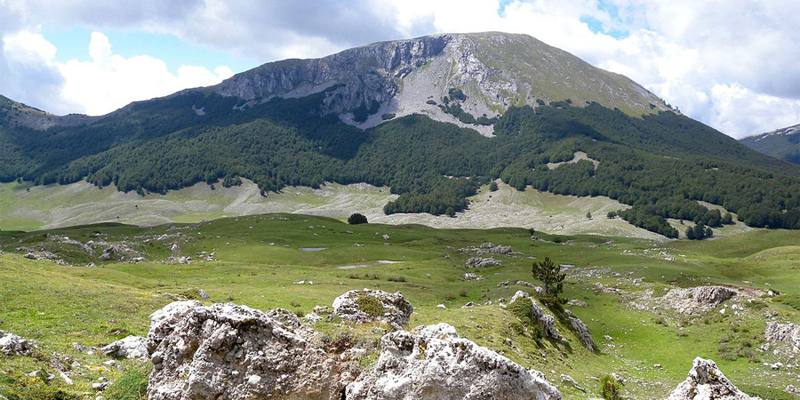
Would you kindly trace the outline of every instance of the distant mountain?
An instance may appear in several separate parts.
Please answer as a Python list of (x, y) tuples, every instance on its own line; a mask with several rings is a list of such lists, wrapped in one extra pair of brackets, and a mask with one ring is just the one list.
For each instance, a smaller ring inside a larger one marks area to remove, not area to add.
[(700, 205), (697, 200), (723, 205), (751, 226), (800, 228), (800, 168), (757, 153), (716, 130), (671, 110), (664, 102), (628, 78), (599, 69), (529, 36), (494, 33), (440, 35), (372, 44), (319, 59), (275, 61), (237, 75), (215, 86), (185, 90), (163, 98), (136, 102), (102, 117), (57, 117), (8, 101), (0, 125), (0, 181), (23, 179), (40, 184), (69, 183), (84, 179), (100, 186), (115, 185), (119, 190), (161, 193), (204, 181), (235, 185), (241, 176), (255, 181), (265, 193), (292, 185), (317, 186), (326, 181), (388, 185), (400, 198), (386, 206), (385, 212), (423, 212), (452, 215), (470, 206), (466, 198), (491, 179), (500, 178), (521, 190), (530, 185), (542, 191), (583, 196), (605, 195), (634, 207), (618, 215), (638, 226), (672, 237), (678, 234), (665, 218), (677, 218), (718, 225), (722, 217)]
[(741, 140), (741, 142), (751, 148), (764, 154), (796, 164), (800, 164), (800, 124), (781, 129), (748, 137)]

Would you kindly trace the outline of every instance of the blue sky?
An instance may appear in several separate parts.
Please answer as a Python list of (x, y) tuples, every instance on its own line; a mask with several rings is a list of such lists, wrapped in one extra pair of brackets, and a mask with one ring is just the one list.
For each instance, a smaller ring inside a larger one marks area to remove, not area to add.
[[(230, 67), (235, 72), (240, 72), (254, 67), (264, 63), (255, 57), (242, 55), (232, 51), (226, 51), (208, 46), (200, 45), (180, 39), (175, 35), (128, 29), (124, 30), (110, 29), (105, 29), (101, 32), (107, 36), (112, 44), (114, 53), (127, 57), (131, 57), (139, 55), (149, 55), (163, 60), (173, 72), (182, 65), (197, 65), (206, 67), (210, 69), (223, 65)], [(83, 27), (43, 29), (42, 34), (49, 41), (57, 47), (56, 59), (62, 63), (72, 59), (88, 61), (89, 57), (88, 49), (91, 34), (94, 30)]]

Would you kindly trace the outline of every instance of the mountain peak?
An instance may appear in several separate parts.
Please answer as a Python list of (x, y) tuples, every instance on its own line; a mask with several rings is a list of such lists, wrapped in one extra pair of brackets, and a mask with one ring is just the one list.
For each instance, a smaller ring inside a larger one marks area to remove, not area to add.
[(670, 109), (661, 99), (626, 77), (594, 67), (575, 56), (546, 44), (528, 35), (497, 32), (440, 34), (409, 39), (380, 42), (350, 49), (318, 59), (294, 59), (268, 63), (237, 75), (208, 89), (220, 95), (236, 97), (253, 104), (277, 97), (287, 98), (300, 97), (326, 91), (323, 113), (336, 113), (345, 122), (366, 129), (392, 118), (416, 113), (426, 115), (436, 120), (473, 128), (485, 134), (491, 134), (490, 121), (512, 106), (547, 104), (557, 101), (567, 101), (577, 105), (596, 102), (609, 108), (617, 108), (633, 116)]
[(796, 164), (800, 164), (800, 124), (799, 124), (775, 130), (744, 138), (741, 142), (755, 150), (773, 157)]

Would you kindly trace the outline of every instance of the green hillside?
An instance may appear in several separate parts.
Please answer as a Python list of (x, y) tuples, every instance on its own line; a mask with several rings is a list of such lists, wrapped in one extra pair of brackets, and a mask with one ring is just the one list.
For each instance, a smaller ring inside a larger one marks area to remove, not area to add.
[[(70, 183), (85, 179), (99, 186), (114, 184), (122, 191), (162, 193), (204, 181), (212, 183), (222, 178), (226, 185), (235, 185), (240, 177), (251, 179), (264, 191), (277, 191), (287, 186), (318, 186), (327, 181), (345, 184), (361, 182), (390, 187), (401, 196), (386, 207), (386, 212), (428, 212), (434, 214), (452, 214), (468, 207), (467, 197), (474, 194), (480, 184), (497, 177), (522, 190), (528, 185), (543, 191), (582, 196), (605, 195), (635, 208), (619, 215), (637, 225), (673, 238), (677, 233), (664, 218), (693, 220), (706, 223), (706, 210), (693, 200), (701, 200), (724, 206), (751, 226), (797, 228), (800, 220), (800, 182), (795, 168), (752, 151), (724, 135), (686, 117), (667, 112), (637, 118), (593, 103), (580, 108), (565, 102), (509, 109), (494, 125), (495, 137), (487, 138), (474, 131), (416, 115), (395, 119), (363, 132), (330, 116), (319, 116), (324, 93), (298, 99), (274, 100), (236, 112), (224, 112), (235, 105), (235, 99), (192, 92), (135, 104), (87, 125), (38, 131), (18, 127), (4, 129), (0, 136), (7, 149), (0, 173), (4, 182), (22, 178), (39, 184)], [(584, 152), (598, 164), (585, 160), (550, 168), (546, 164), (572, 160), (576, 152)], [(206, 115), (197, 115), (191, 108), (205, 108)]]
[[(330, 305), (335, 297), (350, 289), (370, 288), (402, 292), (415, 307), (409, 326), (445, 322), (454, 325), (460, 334), (508, 357), (526, 367), (541, 371), (569, 399), (599, 398), (599, 377), (616, 372), (626, 379), (624, 396), (630, 399), (664, 398), (685, 377), (694, 356), (713, 358), (731, 381), (749, 394), (771, 399), (788, 399), (781, 389), (797, 380), (791, 368), (771, 370), (769, 364), (789, 361), (780, 355), (756, 350), (762, 345), (767, 314), (780, 321), (800, 322), (797, 231), (761, 230), (703, 242), (674, 241), (666, 245), (646, 240), (615, 237), (548, 235), (523, 229), (461, 230), (432, 229), (418, 226), (348, 225), (332, 219), (299, 215), (270, 214), (217, 220), (199, 224), (174, 224), (147, 228), (107, 224), (43, 231), (0, 233), (0, 327), (38, 342), (36, 357), (0, 357), (0, 394), (10, 399), (41, 400), (95, 398), (90, 385), (102, 376), (116, 383), (103, 397), (140, 400), (134, 389), (146, 380), (143, 363), (122, 359), (115, 368), (102, 364), (109, 360), (99, 352), (85, 353), (73, 344), (100, 346), (125, 336), (147, 334), (149, 314), (177, 298), (196, 297), (198, 288), (209, 294), (208, 302), (231, 302), (266, 310), (281, 306), (302, 316), (318, 305)], [(533, 290), (518, 281), (540, 284), (531, 274), (531, 263), (546, 257), (569, 265), (563, 298), (572, 302), (565, 305), (586, 323), (600, 351), (587, 352), (564, 322), (558, 323), (564, 342), (543, 340), (498, 299), (508, 300), (516, 290)], [(692, 316), (681, 314), (667, 307), (663, 295), (672, 288), (720, 284), (762, 293), (769, 289), (782, 293), (776, 297), (760, 296), (738, 300), (741, 310), (725, 303), (708, 312)], [(355, 325), (333, 320), (312, 325), (331, 339), (346, 334), (370, 350), (362, 365), (374, 363), (380, 334), (372, 324)], [(474, 255), (464, 249), (487, 242), (513, 247), (512, 255), (494, 255), (503, 265), (479, 269), (465, 269), (464, 260)], [(51, 365), (53, 354), (80, 362), (69, 371), (75, 383), (69, 386), (58, 376), (50, 382), (26, 376), (31, 370), (56, 371)], [(143, 261), (106, 260), (86, 249), (97, 242), (126, 247)], [(64, 266), (49, 260), (26, 260), (28, 250), (52, 253)], [(580, 391), (561, 381), (560, 374), (570, 375), (586, 392)], [(464, 281), (464, 272), (473, 272), (483, 279)], [(187, 256), (194, 258), (190, 264), (177, 264), (174, 259)]]
[(741, 143), (761, 153), (795, 164), (800, 164), (800, 133), (800, 125), (793, 126), (762, 134), (748, 137), (741, 140)]

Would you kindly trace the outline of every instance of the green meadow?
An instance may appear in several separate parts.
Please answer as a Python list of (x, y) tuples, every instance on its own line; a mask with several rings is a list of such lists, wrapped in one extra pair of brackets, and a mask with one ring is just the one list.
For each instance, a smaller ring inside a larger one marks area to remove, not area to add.
[[(176, 299), (191, 297), (201, 288), (209, 294), (208, 302), (232, 302), (260, 309), (286, 308), (303, 317), (317, 305), (330, 305), (334, 298), (350, 289), (368, 288), (402, 292), (415, 308), (407, 328), (441, 322), (453, 324), (461, 335), (541, 372), (569, 399), (599, 398), (599, 379), (613, 372), (625, 377), (625, 398), (634, 399), (664, 398), (686, 375), (695, 356), (711, 358), (740, 389), (767, 399), (790, 399), (782, 390), (786, 385), (797, 382), (797, 370), (769, 368), (779, 357), (761, 350), (767, 312), (780, 320), (800, 322), (800, 231), (753, 230), (704, 241), (665, 241), (588, 235), (558, 236), (525, 229), (435, 229), (417, 225), (347, 224), (337, 219), (291, 214), (268, 214), (219, 219), (210, 222), (139, 227), (119, 224), (104, 224), (31, 232), (0, 232), (0, 329), (34, 340), (39, 345), (34, 357), (0, 357), (0, 395), (10, 399), (95, 399), (91, 384), (101, 376), (115, 382), (103, 397), (138, 400), (148, 367), (133, 361), (120, 361), (117, 366), (104, 365), (108, 357), (78, 351), (73, 344), (100, 346), (129, 335), (146, 335), (151, 313)], [(531, 264), (546, 257), (569, 266), (563, 298), (577, 305), (565, 305), (588, 325), (599, 351), (589, 353), (565, 324), (559, 323), (565, 342), (538, 339), (499, 299), (507, 300), (518, 290), (533, 291), (517, 281), (540, 285), (531, 274)], [(720, 284), (780, 293), (776, 297), (757, 296), (740, 313), (714, 311), (690, 317), (665, 308), (659, 298), (670, 288)], [(92, 240), (126, 244), (144, 257), (144, 262), (103, 261), (63, 238), (85, 243)], [(334, 321), (316, 323), (315, 328), (327, 335), (348, 333), (371, 346), (372, 353), (364, 360), (365, 367), (376, 358), (378, 335), (367, 326)], [(480, 269), (467, 269), (463, 262), (473, 255), (460, 249), (488, 242), (513, 247), (512, 255), (494, 255), (503, 265)], [(53, 358), (76, 360), (81, 365), (69, 371), (74, 384), (68, 385), (55, 373)], [(64, 262), (26, 259), (26, 248), (51, 252)], [(169, 256), (192, 256), (191, 264), (166, 263)], [(57, 375), (51, 380), (27, 376), (36, 369)], [(582, 390), (561, 383), (561, 374), (572, 376)], [(481, 280), (463, 280), (464, 272), (475, 272)], [(200, 254), (215, 253), (212, 261), (201, 259)]]

